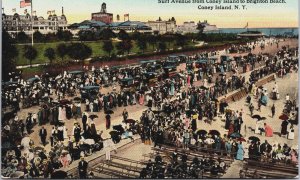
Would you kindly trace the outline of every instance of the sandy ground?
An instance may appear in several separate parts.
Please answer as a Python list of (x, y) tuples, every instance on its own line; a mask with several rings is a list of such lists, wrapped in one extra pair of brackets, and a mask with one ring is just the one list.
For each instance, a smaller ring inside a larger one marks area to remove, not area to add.
[[(285, 78), (281, 80), (278, 80), (279, 92), (282, 94), (289, 92), (292, 94), (298, 90), (297, 84), (298, 78), (296, 74), (294, 74), (289, 78)], [(199, 129), (204, 129), (206, 130), (215, 129), (219, 130), (222, 134), (226, 133), (223, 127), (225, 123), (219, 119), (211, 124), (213, 125), (204, 124), (201, 120), (197, 124)], [(110, 137), (109, 132), (113, 129), (105, 130), (105, 120), (103, 110), (102, 112), (94, 113), (100, 117), (94, 120), (98, 131), (104, 130), (103, 137), (105, 138)], [(264, 115), (269, 118), (265, 121), (272, 126), (275, 132), (280, 132), (280, 127), (281, 121), (276, 118), (272, 119), (268, 117), (270, 114), (270, 107), (264, 107), (260, 114)], [(143, 111), (147, 109), (147, 107), (139, 105), (133, 106), (127, 106), (126, 108), (129, 113), (129, 118), (135, 119), (139, 119)], [(121, 123), (122, 119), (122, 112), (124, 108), (117, 108), (112, 116), (112, 126)], [(35, 106), (27, 109), (23, 109), (18, 113), (19, 119), (25, 119), (29, 111), (30, 112), (38, 112), (39, 107)], [(33, 128), (34, 132), (30, 134), (31, 139), (35, 142), (35, 146), (40, 144), (40, 139), (38, 133), (40, 126), (36, 126)], [(246, 113), (249, 113), (248, 109), (245, 105), (244, 100), (230, 104), (230, 108), (237, 109), (243, 108)], [(292, 141), (281, 138), (276, 135), (272, 138), (270, 138), (270, 142), (286, 142), (289, 144), (296, 144), (298, 138)], [(290, 40), (288, 41), (280, 42), (279, 47), (286, 45), (289, 45), (290, 47), (294, 47), (298, 46), (298, 40)], [(248, 116), (250, 115), (244, 115), (244, 121), (247, 127), (255, 127), (255, 121)], [(71, 129), (72, 131), (75, 118), (70, 120), (66, 120), (65, 124), (68, 130), (68, 135), (71, 135)], [(271, 46), (267, 46), (263, 52), (272, 54), (278, 51), (277, 47), (275, 45)], [(283, 107), (281, 99), (275, 102), (277, 112), (276, 117), (280, 115)], [(129, 152), (137, 156), (139, 152), (143, 152), (143, 148), (141, 147)], [(48, 135), (47, 139), (48, 141), (50, 136), (52, 125), (48, 124), (44, 126), (48, 130)], [(111, 91), (111, 87), (107, 89), (103, 89), (103, 93)], [(262, 51), (257, 48), (253, 53), (258, 53)], [(50, 143), (45, 147), (48, 152), (50, 148)], [(268, 89), (271, 89), (273, 83), (267, 85)], [(252, 135), (248, 129), (247, 131), (247, 136)], [(203, 83), (199, 81), (196, 85)], [(80, 123), (81, 125), (81, 119), (78, 119)], [(295, 132), (298, 132), (298, 129), (295, 129)], [(270, 106), (272, 101), (267, 105)], [(296, 133), (296, 137), (298, 137), (298, 133)], [(148, 148), (150, 146), (144, 146)], [(262, 139), (264, 137), (259, 137)], [(246, 132), (242, 132), (242, 134)]]

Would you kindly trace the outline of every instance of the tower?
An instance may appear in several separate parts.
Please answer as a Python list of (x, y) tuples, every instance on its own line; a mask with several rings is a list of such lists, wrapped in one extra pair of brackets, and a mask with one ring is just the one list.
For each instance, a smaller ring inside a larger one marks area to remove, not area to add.
[(64, 8), (62, 6), (62, 15), (64, 15)]
[(101, 7), (101, 11), (99, 12), (103, 13), (107, 13), (106, 7), (106, 3), (102, 3)]

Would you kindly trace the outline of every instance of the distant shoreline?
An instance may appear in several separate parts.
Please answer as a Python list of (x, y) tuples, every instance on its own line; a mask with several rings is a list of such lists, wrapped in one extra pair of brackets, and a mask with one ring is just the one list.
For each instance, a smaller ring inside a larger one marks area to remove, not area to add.
[[(252, 28), (253, 27), (247, 29), (297, 29), (300, 27), (254, 27)], [(238, 28), (234, 27), (236, 28), (217, 28), (220, 29), (246, 29), (244, 28), (240, 27), (242, 28)]]

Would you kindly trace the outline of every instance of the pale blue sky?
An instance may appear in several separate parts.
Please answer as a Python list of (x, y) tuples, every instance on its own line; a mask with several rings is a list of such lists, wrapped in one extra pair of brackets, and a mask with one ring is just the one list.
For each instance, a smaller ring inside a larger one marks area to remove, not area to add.
[[(248, 21), (250, 27), (294, 27), (298, 26), (298, 0), (286, 0), (287, 4), (270, 4), (254, 5), (248, 4), (247, 6), (248, 10), (231, 10), (233, 11), (225, 10), (198, 10), (198, 4), (158, 4), (158, 0), (108, 0), (104, 1), (100, 0), (33, 0), (33, 9), (37, 11), (37, 15), (46, 17), (47, 10), (55, 10), (57, 15), (61, 15), (61, 7), (64, 6), (65, 15), (67, 16), (69, 23), (79, 22), (83, 20), (90, 19), (91, 13), (100, 11), (101, 5), (105, 1), (107, 5), (107, 11), (114, 14), (114, 20), (116, 20), (116, 16), (118, 13), (123, 21), (123, 14), (130, 13), (130, 20), (137, 20), (141, 21), (156, 20), (159, 16), (163, 19), (168, 19), (173, 16), (175, 17), (178, 23), (176, 24), (181, 24), (185, 21), (191, 20), (196, 21), (207, 19), (211, 24), (215, 24), (219, 27), (244, 27)], [(26, 8), (30, 11), (30, 7), (22, 8), (19, 7), (19, 0), (2, 0), (2, 5), (6, 14), (12, 14), (12, 9), (15, 7), (18, 13), (23, 13)]]

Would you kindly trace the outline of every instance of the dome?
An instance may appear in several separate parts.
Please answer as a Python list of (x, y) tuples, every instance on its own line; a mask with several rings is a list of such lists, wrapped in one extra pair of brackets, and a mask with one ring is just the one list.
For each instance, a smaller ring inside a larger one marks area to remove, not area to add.
[(66, 16), (63, 14), (61, 17), (61, 19), (66, 21)]

